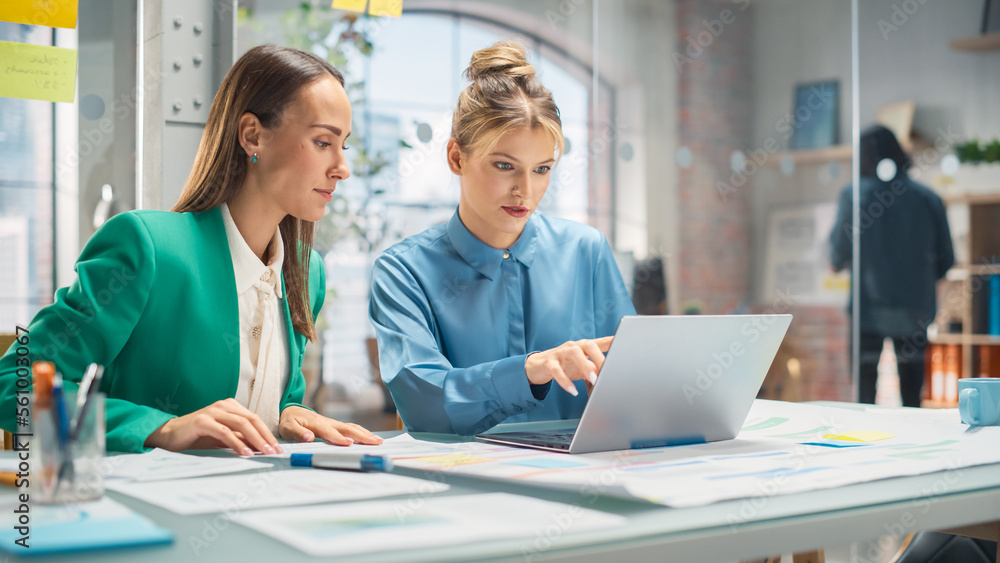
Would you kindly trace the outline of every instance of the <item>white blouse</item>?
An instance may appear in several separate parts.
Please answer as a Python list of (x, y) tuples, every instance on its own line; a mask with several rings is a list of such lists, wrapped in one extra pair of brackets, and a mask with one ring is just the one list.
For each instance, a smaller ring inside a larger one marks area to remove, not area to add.
[(282, 301), (281, 267), (284, 255), (282, 238), (278, 229), (269, 243), (269, 263), (265, 265), (249, 247), (234, 222), (227, 205), (222, 203), (221, 210), (233, 263), (238, 299), (240, 355), (239, 382), (235, 397), (237, 401), (260, 416), (269, 429), (277, 436), (280, 402), (289, 380), (289, 340)]

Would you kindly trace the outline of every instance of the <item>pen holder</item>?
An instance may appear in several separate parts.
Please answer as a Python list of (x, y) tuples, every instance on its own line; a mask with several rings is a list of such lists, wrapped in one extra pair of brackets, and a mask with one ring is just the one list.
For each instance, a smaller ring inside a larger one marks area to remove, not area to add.
[(61, 417), (55, 402), (47, 409), (34, 409), (32, 413), (33, 433), (31, 444), (32, 456), (39, 465), (32, 468), (29, 484), (33, 491), (31, 498), (43, 504), (61, 504), (94, 500), (103, 497), (103, 458), (105, 451), (105, 428), (104, 395), (100, 393), (92, 394), (82, 416), (78, 419), (76, 392), (67, 391), (64, 396), (65, 416)]

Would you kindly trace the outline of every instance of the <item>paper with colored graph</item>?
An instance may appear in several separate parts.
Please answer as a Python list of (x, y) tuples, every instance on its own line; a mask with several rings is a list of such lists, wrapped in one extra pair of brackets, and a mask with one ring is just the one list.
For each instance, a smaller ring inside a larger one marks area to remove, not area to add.
[(309, 555), (343, 557), (360, 554), (453, 545), (458, 537), (465, 543), (476, 543), (478, 551), (485, 549), (484, 542), (500, 540), (517, 542), (520, 551), (528, 562), (553, 547), (567, 547), (584, 541), (593, 533), (624, 525), (626, 518), (582, 507), (504, 493), (493, 493), (406, 500), (390, 500), (265, 510), (241, 513), (234, 517), (234, 521), (284, 542)]
[(435, 451), (429, 455), (396, 456), (395, 465), (496, 479), (511, 479), (576, 490), (584, 494), (602, 494), (638, 498), (675, 507), (702, 505), (725, 500), (751, 497), (766, 490), (768, 494), (787, 494), (899, 476), (921, 474), (983, 464), (1000, 463), (1000, 427), (982, 427), (971, 433), (954, 412), (953, 421), (944, 421), (935, 416), (922, 417), (920, 411), (880, 413), (857, 409), (757, 400), (753, 406), (739, 436), (734, 440), (692, 445), (589, 454), (571, 455), (482, 443), (452, 443), (450, 452)]
[(77, 23), (78, 5), (78, 0), (6, 0), (0, 4), (0, 21), (50, 27), (75, 28)]
[(310, 469), (293, 469), (214, 477), (152, 482), (107, 483), (108, 488), (180, 514), (195, 514), (221, 512), (230, 513), (254, 509), (364, 499), (398, 495), (425, 495), (447, 490), (448, 486), (438, 482), (382, 473), (367, 473)]
[(0, 41), (0, 97), (35, 99), (56, 102), (73, 102), (75, 91), (77, 51), (72, 49), (4, 41)]

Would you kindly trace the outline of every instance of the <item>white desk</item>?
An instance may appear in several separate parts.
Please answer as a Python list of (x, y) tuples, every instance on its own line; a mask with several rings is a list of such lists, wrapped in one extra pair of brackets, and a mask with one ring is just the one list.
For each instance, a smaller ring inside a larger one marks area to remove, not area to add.
[[(688, 562), (728, 561), (822, 548), (881, 536), (894, 531), (905, 537), (909, 532), (942, 529), (1000, 521), (1000, 463), (909, 477), (901, 477), (812, 492), (723, 502), (699, 507), (678, 509), (606, 497), (593, 498), (516, 483), (488, 482), (446, 473), (442, 478), (453, 487), (447, 495), (480, 492), (512, 492), (611, 512), (628, 517), (629, 526), (573, 536), (571, 527), (549, 550), (536, 554), (532, 550), (545, 545), (543, 533), (529, 538), (462, 545), (459, 537), (447, 548), (380, 553), (351, 559), (363, 561), (468, 561), (472, 560), (621, 561), (648, 560)], [(110, 491), (109, 495), (177, 533), (173, 546), (97, 552), (73, 557), (31, 558), (35, 561), (134, 562), (150, 563), (192, 561), (290, 562), (319, 560), (229, 521), (222, 515), (181, 516)], [(209, 540), (208, 545), (195, 554), (191, 537)], [(420, 477), (421, 471), (398, 469), (397, 473)], [(271, 460), (282, 467), (287, 461)]]

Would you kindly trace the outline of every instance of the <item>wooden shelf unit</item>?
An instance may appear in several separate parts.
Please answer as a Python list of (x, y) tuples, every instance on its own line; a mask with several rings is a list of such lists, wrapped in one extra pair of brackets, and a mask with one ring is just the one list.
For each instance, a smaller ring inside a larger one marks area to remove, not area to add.
[(949, 46), (954, 50), (983, 52), (984, 51), (1000, 50), (1000, 32), (995, 32), (977, 36), (952, 40)]
[[(928, 342), (946, 347), (941, 353), (946, 355), (955, 353), (955, 346), (959, 347), (959, 357), (950, 361), (959, 363), (958, 378), (978, 377), (983, 370), (994, 376), (997, 370), (993, 362), (1000, 362), (1000, 335), (988, 335), (989, 276), (1000, 275), (1000, 177), (997, 177), (997, 192), (945, 197), (946, 206), (965, 206), (968, 219), (968, 234), (965, 248), (956, 249), (956, 255), (968, 257), (965, 263), (954, 266), (945, 280), (939, 283), (955, 284), (951, 287), (958, 290), (962, 327), (962, 333), (939, 333)], [(955, 396), (956, 401), (932, 400), (933, 376), (933, 352), (929, 347), (927, 360), (928, 376), (925, 381), (932, 387), (927, 390), (922, 406), (948, 408), (957, 407), (957, 394), (945, 390), (945, 395)], [(956, 379), (945, 375), (946, 386), (950, 386)], [(990, 365), (984, 370), (982, 363), (988, 360)]]

